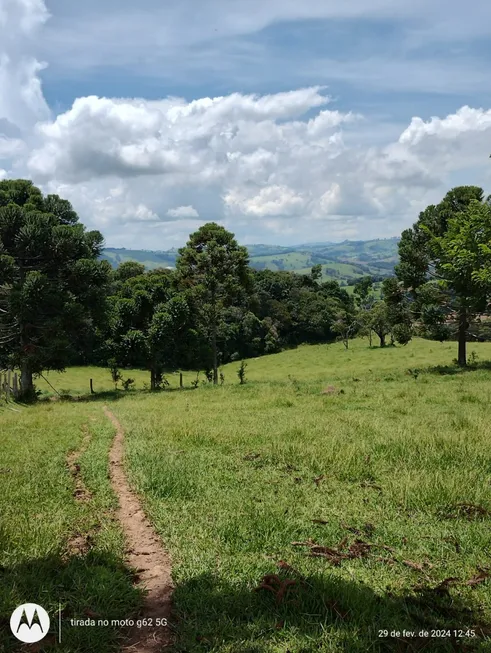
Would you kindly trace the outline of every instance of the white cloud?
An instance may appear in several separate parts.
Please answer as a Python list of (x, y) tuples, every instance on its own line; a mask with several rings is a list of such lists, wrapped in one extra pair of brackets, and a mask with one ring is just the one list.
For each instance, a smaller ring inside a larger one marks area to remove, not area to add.
[(174, 218), (198, 218), (199, 214), (193, 206), (182, 206), (167, 210), (167, 215)]
[[(259, 90), (294, 88), (316, 84), (328, 84), (332, 89), (342, 82), (344, 97), (355, 89), (357, 102), (363, 102), (368, 92), (389, 93), (419, 92), (433, 96), (441, 94), (440, 112), (449, 95), (461, 98), (451, 109), (486, 93), (489, 65), (485, 47), (478, 39), (491, 37), (491, 3), (478, 0), (470, 8), (459, 0), (348, 0), (267, 0), (180, 0), (174, 4), (157, 0), (123, 0), (71, 2), (64, 0), (47, 0), (53, 15), (38, 46), (38, 56), (50, 62), (50, 82), (65, 80), (71, 86), (80, 78), (86, 84), (93, 74), (98, 85), (105, 75), (113, 80), (124, 79), (139, 90), (128, 95), (142, 93), (141, 89), (178, 88), (189, 97), (194, 96), (196, 88), (215, 88), (217, 93), (230, 89)], [(375, 99), (380, 107), (385, 107), (385, 97)], [(407, 111), (408, 101), (404, 97), (404, 108), (400, 107), (401, 113)], [(371, 97), (367, 103), (374, 106)]]
[(0, 134), (0, 160), (5, 159), (11, 159), (20, 156), (25, 150), (25, 143), (23, 140), (16, 138), (8, 138)]
[(410, 125), (400, 136), (399, 141), (401, 144), (417, 145), (429, 137), (433, 136), (440, 139), (454, 139), (464, 133), (474, 132), (476, 133), (491, 130), (491, 110), (473, 109), (468, 106), (464, 106), (458, 110), (455, 114), (450, 115), (443, 119), (436, 117), (432, 117), (427, 123), (418, 117), (413, 118)]
[(2, 29), (2, 36), (4, 40), (10, 39), (14, 40), (15, 36), (12, 32), (12, 28), (16, 29), (18, 33), (22, 34), (29, 35), (40, 25), (46, 22), (49, 14), (43, 0), (1, 0), (0, 5), (0, 29)]
[[(466, 107), (426, 121), (416, 117), (395, 135), (381, 136), (385, 124), (349, 111), (334, 110), (323, 86), (315, 85), (277, 93), (235, 93), (189, 100), (173, 97), (154, 100), (90, 96), (77, 98), (69, 109), (52, 118), (39, 81), (41, 45), (72, 67), (80, 55), (80, 67), (101, 63), (114, 64), (124, 42), (123, 62), (144, 59), (165, 36), (171, 49), (203, 43), (206, 25), (216, 21), (215, 29), (228, 35), (251, 33), (275, 21), (322, 17), (414, 15), (415, 7), (421, 14), (427, 3), (382, 0), (342, 3), (326, 0), (239, 1), (232, 7), (223, 0), (207, 0), (199, 8), (193, 3), (196, 21), (183, 32), (190, 6), (187, 0), (166, 8), (166, 22), (149, 12), (150, 0), (135, 4), (125, 0), (107, 7), (93, 0), (77, 4), (51, 0), (52, 28), (44, 27), (49, 15), (42, 0), (0, 0), (0, 175), (30, 176), (47, 191), (69, 198), (88, 227), (101, 229), (110, 244), (160, 249), (179, 244), (204, 220), (216, 220), (248, 239), (302, 241), (397, 234), (417, 217), (418, 210), (442, 197), (448, 186), (475, 174), (475, 183), (489, 182), (491, 111)], [(387, 87), (399, 69), (390, 61), (374, 75), (374, 67), (355, 70), (352, 61), (338, 67), (330, 60), (330, 75), (343, 80), (358, 76)], [(428, 86), (432, 77), (425, 66), (422, 74)], [(75, 26), (72, 12), (82, 12)], [(478, 83), (481, 74), (478, 70), (471, 84)], [(95, 47), (87, 48), (89, 36)]]
[[(317, 86), (290, 92), (260, 97), (235, 93), (227, 97), (205, 98), (188, 103), (180, 99), (153, 101), (100, 98), (94, 96), (77, 99), (70, 110), (58, 116), (54, 121), (38, 124), (37, 134), (41, 144), (31, 155), (29, 164), (33, 174), (47, 178), (58, 176), (68, 180), (84, 180), (103, 175), (137, 176), (143, 174), (191, 174), (209, 181), (212, 176), (221, 174), (220, 161), (232, 147), (241, 142), (249, 150), (254, 142), (247, 143), (248, 138), (259, 142), (263, 131), (274, 130), (273, 140), (281, 129), (274, 121), (296, 117), (329, 101)], [(343, 121), (343, 116), (337, 112), (324, 111), (316, 120), (309, 123), (291, 123), (292, 127), (313, 137), (320, 136)]]
[[(375, 146), (369, 144), (370, 121), (348, 112), (324, 110), (326, 99), (318, 87), (263, 97), (237, 94), (188, 102), (178, 97), (149, 102), (141, 99), (79, 98), (70, 110), (37, 127), (37, 146), (27, 162), (35, 179), (71, 199), (83, 217), (109, 234), (116, 234), (119, 224), (136, 234), (141, 245), (162, 249), (166, 244), (157, 242), (147, 229), (154, 224), (161, 238), (183, 241), (200, 217), (222, 221), (228, 228), (249, 233), (252, 223), (258, 239), (269, 240), (282, 231), (291, 240), (328, 239), (352, 236), (370, 237), (376, 227), (378, 235), (396, 235), (415, 219), (419, 210), (442, 197), (452, 172), (474, 166), (478, 160), (489, 156), (486, 134), (491, 134), (490, 112), (465, 107), (443, 119), (434, 118), (426, 122), (416, 118), (391, 141)], [(303, 121), (298, 114), (300, 109), (317, 113)], [(124, 244), (123, 234), (116, 235), (120, 244)]]
[(431, 161), (432, 167), (438, 161), (440, 174), (463, 170), (474, 167), (481, 168), (489, 180), (489, 160), (491, 137), (491, 110), (477, 109), (464, 106), (455, 113), (442, 118), (434, 117), (427, 121), (417, 117), (413, 118), (409, 126), (404, 130), (399, 139), (400, 148), (410, 152), (421, 161)]
[(0, 0), (0, 118), (6, 123), (26, 131), (38, 120), (49, 118), (49, 109), (43, 96), (39, 74), (45, 65), (37, 60), (33, 53), (35, 46), (35, 36), (49, 16), (43, 0)]
[(243, 189), (233, 189), (228, 191), (224, 196), (224, 203), (229, 211), (254, 217), (275, 216), (281, 216), (286, 217), (300, 214), (304, 208), (307, 202), (305, 198), (286, 186), (275, 185), (262, 188), (257, 194), (247, 197)]
[(153, 222), (159, 220), (158, 215), (144, 204), (141, 203), (136, 206), (127, 205), (122, 215), (122, 219), (128, 219), (132, 221), (149, 221)]

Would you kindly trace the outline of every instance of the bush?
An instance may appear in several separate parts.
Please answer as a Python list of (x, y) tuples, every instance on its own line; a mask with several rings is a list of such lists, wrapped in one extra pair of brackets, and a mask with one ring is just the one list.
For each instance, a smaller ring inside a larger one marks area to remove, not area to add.
[(396, 342), (402, 345), (407, 345), (411, 341), (412, 337), (412, 330), (410, 326), (405, 324), (398, 324), (393, 327), (392, 332), (393, 337)]
[(113, 358), (108, 360), (108, 365), (112, 380), (115, 385), (115, 389), (117, 389), (118, 382), (122, 380), (122, 376), (119, 370), (118, 364), (116, 360), (116, 359)]
[(247, 363), (244, 362), (246, 361), (242, 361), (239, 369), (237, 372), (237, 376), (239, 377), (240, 383), (241, 385), (246, 383), (246, 373)]

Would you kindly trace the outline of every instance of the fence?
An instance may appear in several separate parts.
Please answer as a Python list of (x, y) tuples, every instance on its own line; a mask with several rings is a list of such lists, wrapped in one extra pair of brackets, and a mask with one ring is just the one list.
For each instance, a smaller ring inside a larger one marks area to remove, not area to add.
[(12, 372), (12, 370), (7, 370), (5, 371), (0, 371), (0, 400), (5, 399), (5, 401), (14, 400), (18, 399), (20, 388), (19, 383), (18, 376), (17, 372)]

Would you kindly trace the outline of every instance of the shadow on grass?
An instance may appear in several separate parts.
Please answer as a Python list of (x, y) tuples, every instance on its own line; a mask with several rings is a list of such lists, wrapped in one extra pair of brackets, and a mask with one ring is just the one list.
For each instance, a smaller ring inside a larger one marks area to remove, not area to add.
[(192, 391), (196, 389), (192, 387), (186, 387), (182, 388), (168, 388), (152, 391), (144, 389), (139, 390), (135, 389), (127, 391), (121, 390), (111, 390), (96, 392), (92, 394), (81, 395), (77, 395), (47, 396), (39, 398), (38, 403), (55, 402), (112, 402), (132, 396), (164, 395), (170, 393)]
[(480, 362), (474, 363), (463, 367), (456, 364), (448, 365), (439, 365), (426, 367), (421, 369), (422, 373), (445, 375), (453, 375), (482, 370), (491, 370), (491, 361), (484, 361)]
[[(312, 653), (316, 651), (348, 651), (352, 653), (364, 653), (368, 651), (477, 651), (487, 633), (481, 626), (476, 639), (458, 640), (454, 636), (439, 638), (419, 637), (421, 630), (474, 628), (479, 622), (479, 616), (459, 600), (458, 596), (430, 591), (407, 595), (377, 594), (365, 585), (331, 576), (301, 578), (290, 574), (289, 578), (297, 581), (285, 593), (280, 602), (270, 590), (262, 589), (257, 591), (216, 578), (210, 574), (203, 574), (177, 585), (174, 596), (179, 641), (174, 650), (184, 653), (229, 651), (235, 653), (263, 653), (282, 650), (294, 653)], [(379, 630), (400, 631), (399, 637), (379, 637)], [(404, 630), (413, 632), (414, 636), (403, 634)], [(284, 580), (288, 577), (279, 575)]]
[[(24, 603), (37, 603), (48, 611), (51, 621), (50, 632), (37, 647), (33, 646), (28, 650), (47, 651), (55, 650), (61, 653), (104, 653), (114, 651), (122, 634), (122, 629), (111, 625), (111, 620), (122, 620), (134, 617), (141, 604), (141, 593), (133, 587), (132, 574), (119, 559), (107, 553), (90, 551), (86, 556), (72, 556), (67, 559), (55, 555), (8, 567), (0, 567), (0, 653), (27, 650), (12, 634), (10, 628), (10, 616), (14, 609)], [(96, 626), (75, 626), (70, 623), (72, 619), (95, 619)], [(58, 641), (59, 608), (60, 604), (62, 619), (62, 643)], [(108, 626), (97, 626), (98, 619), (110, 621)]]

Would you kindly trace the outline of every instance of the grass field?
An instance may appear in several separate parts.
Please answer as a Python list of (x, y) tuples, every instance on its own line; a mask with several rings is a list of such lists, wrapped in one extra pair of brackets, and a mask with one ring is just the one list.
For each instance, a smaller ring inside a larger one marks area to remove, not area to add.
[[(97, 405), (49, 403), (31, 408), (16, 407), (19, 412), (0, 410), (0, 613), (0, 652), (19, 650), (8, 626), (11, 610), (26, 602), (37, 602), (47, 609), (55, 621), (60, 605), (65, 623), (71, 618), (99, 614), (115, 619), (134, 610), (141, 597), (133, 588), (131, 575), (122, 563), (124, 546), (121, 530), (111, 517), (115, 502), (107, 476), (108, 472), (107, 451), (113, 435), (113, 430)], [(55, 649), (69, 653), (80, 651), (107, 651), (117, 642), (119, 628), (63, 628), (63, 643)], [(91, 434), (90, 444), (80, 460), (85, 484), (93, 496), (90, 502), (79, 503), (73, 498), (74, 484), (66, 463), (66, 453), (79, 448), (86, 428)], [(77, 549), (83, 538), (86, 551)], [(47, 643), (54, 644), (54, 634)]]
[[(140, 599), (121, 563), (122, 543), (120, 528), (111, 518), (114, 502), (107, 477), (107, 455), (112, 432), (101, 411), (107, 402), (126, 431), (126, 468), (150, 518), (172, 554), (178, 637), (175, 652), (282, 653), (393, 651), (438, 651), (491, 651), (491, 591), (487, 573), (491, 551), (491, 369), (491, 343), (471, 345), (478, 358), (473, 370), (462, 372), (452, 364), (457, 344), (415, 340), (405, 347), (368, 349), (366, 341), (356, 340), (345, 351), (341, 344), (307, 347), (248, 361), (246, 386), (238, 385), (237, 363), (224, 367), (225, 386), (190, 389), (191, 373), (185, 374), (186, 390), (153, 394), (143, 391), (113, 392), (108, 371), (75, 367), (64, 375), (48, 375), (53, 386), (87, 394), (89, 377), (101, 394), (86, 402), (46, 402), (34, 407), (0, 411), (1, 445), (0, 472), (0, 627), (4, 626), (12, 609), (25, 600), (38, 600), (56, 611), (60, 600), (67, 615), (100, 614), (123, 618), (131, 614)], [(94, 498), (82, 506), (72, 498), (73, 485), (64, 460), (67, 452), (80, 446), (84, 424), (93, 436), (80, 462), (82, 476)], [(99, 630), (75, 629), (60, 650), (110, 652), (118, 631)], [(92, 548), (81, 556), (66, 550), (72, 533), (92, 531)], [(474, 630), (477, 635), (452, 642), (450, 636), (419, 640), (420, 630)], [(130, 371), (140, 389), (148, 379), (147, 373)], [(378, 637), (383, 630), (401, 632), (398, 637)], [(171, 377), (171, 389), (176, 389), (178, 377)], [(10, 651), (10, 639), (0, 650)], [(61, 577), (53, 571), (60, 563)]]

